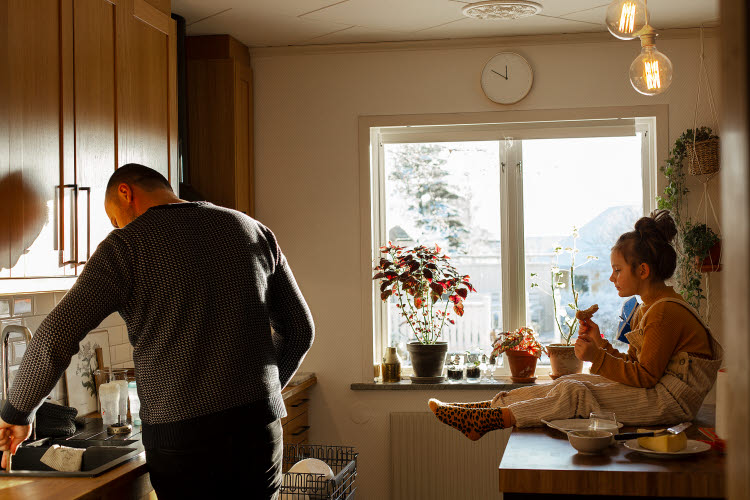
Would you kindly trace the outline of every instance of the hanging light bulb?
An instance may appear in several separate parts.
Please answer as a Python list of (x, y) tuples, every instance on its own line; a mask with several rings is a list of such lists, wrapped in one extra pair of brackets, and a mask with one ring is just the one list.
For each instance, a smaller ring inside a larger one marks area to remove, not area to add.
[(632, 63), (629, 71), (631, 84), (639, 93), (650, 96), (660, 94), (667, 90), (672, 81), (673, 71), (673, 67), (671, 62), (668, 57), (656, 49), (655, 44), (655, 40), (656, 34), (650, 26), (646, 26), (640, 36), (642, 47), (641, 52)]
[(613, 0), (608, 7), (606, 17), (606, 25), (611, 34), (619, 39), (628, 40), (634, 39), (638, 36), (638, 32), (647, 24), (648, 20), (647, 9), (645, 3), (641, 0)]

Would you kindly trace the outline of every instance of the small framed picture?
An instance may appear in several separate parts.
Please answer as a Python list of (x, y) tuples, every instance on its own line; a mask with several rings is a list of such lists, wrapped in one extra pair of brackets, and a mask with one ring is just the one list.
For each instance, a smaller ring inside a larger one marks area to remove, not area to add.
[(89, 333), (80, 343), (78, 353), (72, 356), (71, 362), (65, 372), (68, 396), (68, 405), (77, 409), (79, 415), (85, 415), (98, 410), (94, 372), (99, 367), (97, 363), (95, 348), (102, 347), (103, 362), (105, 366), (110, 366), (109, 336), (106, 329)]

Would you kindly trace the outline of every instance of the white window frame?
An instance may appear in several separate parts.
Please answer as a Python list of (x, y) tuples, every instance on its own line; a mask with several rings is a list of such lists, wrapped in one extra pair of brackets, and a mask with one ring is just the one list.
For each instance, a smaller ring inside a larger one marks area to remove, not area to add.
[[(656, 207), (658, 165), (667, 155), (667, 105), (647, 106), (587, 109), (460, 114), (385, 116), (360, 117), (359, 130), (360, 152), (360, 194), (361, 198), (363, 282), (371, 285), (363, 287), (363, 334), (369, 337), (364, 343), (362, 382), (372, 381), (373, 374), (370, 364), (382, 358), (384, 347), (388, 345), (387, 306), (378, 298), (377, 285), (372, 279), (373, 261), (379, 254), (379, 247), (387, 241), (385, 222), (385, 189), (383, 145), (387, 143), (441, 142), (500, 140), (500, 161), (505, 164), (501, 176), (501, 242), (503, 327), (510, 330), (526, 323), (526, 302), (522, 195), (518, 196), (522, 183), (522, 166), (520, 160), (520, 147), (505, 148), (506, 141), (540, 138), (622, 136), (642, 133), (643, 212), (647, 214)], [(496, 375), (507, 375), (507, 362), (496, 370)], [(521, 298), (507, 290), (524, 290)], [(410, 369), (404, 368), (404, 375), (410, 375)], [(515, 248), (508, 245), (511, 240), (516, 242)]]

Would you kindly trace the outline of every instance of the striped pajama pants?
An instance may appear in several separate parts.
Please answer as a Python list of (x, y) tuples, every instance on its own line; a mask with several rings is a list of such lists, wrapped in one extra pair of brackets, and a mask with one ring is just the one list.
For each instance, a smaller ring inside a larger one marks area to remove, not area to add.
[(529, 386), (497, 394), (492, 401), (492, 407), (509, 407), (515, 418), (517, 427), (531, 427), (543, 425), (542, 420), (577, 418), (588, 418), (591, 411), (614, 411), (617, 421), (627, 425), (670, 425), (692, 420), (710, 386), (701, 395), (675, 376), (665, 375), (653, 388), (642, 388), (627, 386), (598, 375), (576, 374), (561, 377), (548, 384)]

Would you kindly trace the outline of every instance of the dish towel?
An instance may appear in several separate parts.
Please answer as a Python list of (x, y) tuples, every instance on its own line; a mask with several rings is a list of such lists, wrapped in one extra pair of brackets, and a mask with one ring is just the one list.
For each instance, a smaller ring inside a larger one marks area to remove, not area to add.
[(58, 471), (67, 472), (81, 471), (82, 461), (82, 457), (85, 451), (85, 448), (78, 448), (66, 447), (58, 445), (53, 445), (43, 455), (40, 460), (44, 464)]

